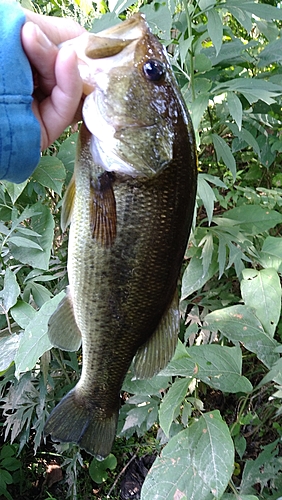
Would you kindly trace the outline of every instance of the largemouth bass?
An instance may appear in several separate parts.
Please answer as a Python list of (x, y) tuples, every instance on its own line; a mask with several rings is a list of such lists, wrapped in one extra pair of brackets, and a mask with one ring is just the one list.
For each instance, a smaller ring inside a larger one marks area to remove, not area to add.
[(189, 116), (176, 84), (165, 50), (149, 29), (143, 16), (137, 14), (118, 26), (95, 35), (87, 34), (72, 42), (80, 58), (81, 72), (88, 92), (83, 109), (84, 122), (80, 130), (74, 176), (66, 192), (62, 212), (63, 229), (71, 221), (68, 252), (68, 267), (69, 285), (67, 294), (50, 320), (49, 336), (53, 345), (66, 350), (78, 350), (82, 338), (83, 362), (81, 378), (73, 390), (69, 392), (53, 410), (46, 424), (45, 434), (50, 434), (54, 440), (79, 443), (80, 447), (101, 459), (110, 453), (116, 431), (120, 402), (120, 392), (125, 375), (133, 360), (135, 375), (139, 378), (151, 377), (167, 365), (174, 352), (179, 328), (177, 282), (192, 222), (196, 190), (196, 158), (194, 137)]

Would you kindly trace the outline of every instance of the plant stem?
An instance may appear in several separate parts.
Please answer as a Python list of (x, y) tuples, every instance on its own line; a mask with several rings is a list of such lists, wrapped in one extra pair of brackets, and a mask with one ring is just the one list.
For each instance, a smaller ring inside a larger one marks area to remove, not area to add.
[[(195, 99), (195, 93), (194, 72), (194, 66), (193, 47), (193, 42), (189, 51), (190, 72), (190, 84), (192, 100), (193, 102)], [(193, 0), (184, 0), (184, 6), (186, 14), (188, 31), (188, 38), (192, 37), (192, 30), (191, 17), (189, 11), (188, 4), (193, 2), (191, 1)]]

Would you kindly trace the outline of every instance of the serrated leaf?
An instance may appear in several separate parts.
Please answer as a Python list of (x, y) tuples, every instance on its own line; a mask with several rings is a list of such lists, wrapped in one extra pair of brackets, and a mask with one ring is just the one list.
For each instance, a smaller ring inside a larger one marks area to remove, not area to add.
[(216, 152), (217, 157), (217, 161), (220, 161), (221, 158), (223, 161), (232, 174), (234, 181), (236, 178), (236, 164), (235, 159), (226, 141), (216, 134), (212, 134), (213, 141)]
[(174, 382), (164, 397), (161, 403), (159, 413), (160, 425), (167, 436), (169, 436), (170, 427), (173, 421), (179, 414), (180, 406), (184, 399), (187, 393), (188, 387), (190, 383), (190, 379), (185, 378), (183, 379), (179, 379)]
[(243, 279), (240, 284), (241, 288), (242, 297), (245, 303), (250, 309), (254, 310), (257, 317), (270, 337), (273, 337), (280, 317), (281, 309), (281, 286), (279, 277), (276, 271), (270, 268), (259, 271), (248, 269), (243, 270)]
[(15, 374), (18, 379), (21, 373), (31, 370), (35, 365), (38, 360), (43, 353), (52, 348), (52, 344), (50, 342), (47, 334), (48, 328), (48, 322), (51, 315), (56, 309), (65, 292), (62, 292), (51, 299), (42, 306), (28, 325), (24, 333), (21, 337), (19, 347), (15, 359), (16, 370)]
[(164, 448), (161, 454), (154, 463), (144, 482), (141, 493), (141, 500), (174, 500), (174, 496), (178, 489), (189, 499), (200, 500), (208, 500), (219, 499), (225, 491), (233, 470), (234, 452), (233, 443), (227, 426), (221, 417), (218, 410), (205, 414), (188, 428), (174, 436)]
[(15, 274), (7, 267), (5, 271), (4, 282), (4, 287), (2, 291), (1, 289), (0, 296), (0, 301), (1, 305), (0, 314), (7, 313), (11, 307), (15, 305), (17, 301), (17, 297), (19, 296), (20, 292), (20, 288), (17, 282)]
[(238, 127), (239, 131), (241, 131), (242, 123), (242, 112), (243, 112), (242, 108), (242, 104), (240, 100), (237, 95), (233, 92), (228, 92), (227, 95), (227, 103), (230, 114), (235, 121)]
[(223, 31), (223, 24), (221, 19), (216, 9), (209, 9), (207, 12), (208, 23), (207, 24), (208, 32), (209, 36), (211, 39), (216, 50), (216, 57), (220, 51), (222, 45)]
[(43, 186), (51, 190), (60, 195), (61, 195), (62, 188), (66, 177), (66, 172), (63, 164), (58, 157), (52, 156), (42, 156), (38, 165), (35, 171), (33, 172), (32, 177), (36, 181)]
[(260, 234), (274, 227), (278, 224), (282, 224), (282, 214), (274, 210), (270, 210), (266, 208), (263, 208), (257, 205), (243, 205), (228, 211), (224, 214), (225, 218), (231, 219), (236, 221), (240, 224), (241, 230), (254, 235)]
[(277, 341), (271, 338), (264, 330), (262, 325), (258, 319), (246, 306), (240, 305), (237, 305), (214, 311), (205, 317), (205, 322), (208, 328), (212, 331), (221, 331), (223, 335), (234, 343), (241, 342), (245, 348), (255, 353), (258, 357), (267, 367), (271, 367), (277, 360), (279, 356), (275, 351), (275, 349), (278, 345)]

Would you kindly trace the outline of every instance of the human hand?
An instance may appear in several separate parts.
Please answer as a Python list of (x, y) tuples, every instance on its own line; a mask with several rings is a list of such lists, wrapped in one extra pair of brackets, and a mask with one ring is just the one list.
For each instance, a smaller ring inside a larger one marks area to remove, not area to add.
[(25, 9), (27, 23), (23, 26), (21, 35), (23, 47), (33, 69), (34, 73), (34, 92), (33, 111), (41, 126), (41, 150), (45, 149), (55, 141), (68, 125), (72, 123), (79, 107), (82, 95), (82, 84), (77, 65), (77, 57), (73, 49), (64, 46), (60, 51), (56, 45), (62, 42), (80, 35), (86, 30), (73, 21), (66, 19), (39, 15)]

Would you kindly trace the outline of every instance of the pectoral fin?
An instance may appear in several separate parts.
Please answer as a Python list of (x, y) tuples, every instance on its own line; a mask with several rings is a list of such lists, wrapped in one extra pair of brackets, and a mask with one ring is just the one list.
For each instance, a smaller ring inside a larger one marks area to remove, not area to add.
[(112, 174), (105, 172), (96, 179), (91, 181), (91, 197), (92, 201), (91, 208), (91, 226), (93, 238), (94, 238), (102, 245), (108, 247), (112, 245), (116, 237), (116, 204), (112, 184)]
[(162, 318), (156, 330), (147, 342), (138, 349), (133, 361), (133, 367), (136, 379), (141, 379), (150, 378), (155, 375), (168, 364), (174, 353), (176, 348), (180, 323), (180, 317), (178, 305), (178, 294), (176, 293), (170, 306)]
[(72, 302), (69, 292), (67, 290), (67, 293), (58, 306), (56, 310), (49, 319), (48, 330), (48, 334), (50, 341), (54, 346), (67, 351), (77, 351), (81, 344), (81, 333), (77, 325), (75, 320)]
[(73, 210), (75, 194), (76, 189), (74, 176), (73, 176), (68, 186), (65, 194), (63, 199), (61, 215), (61, 225), (62, 231), (65, 231), (71, 220)]

